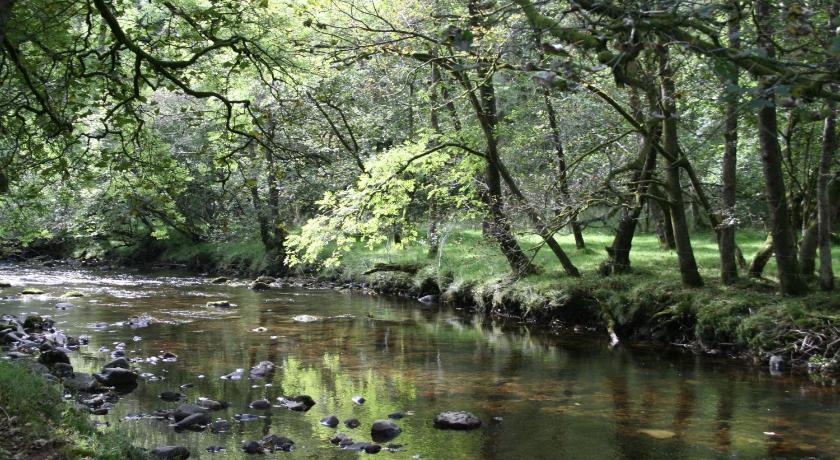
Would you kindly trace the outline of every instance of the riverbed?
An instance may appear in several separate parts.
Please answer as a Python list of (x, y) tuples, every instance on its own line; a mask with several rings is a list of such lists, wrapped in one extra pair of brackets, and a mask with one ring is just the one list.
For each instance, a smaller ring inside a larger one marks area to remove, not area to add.
[[(397, 413), (401, 434), (384, 445), (380, 457), (406, 459), (587, 459), (766, 458), (837, 457), (840, 453), (840, 391), (829, 383), (712, 358), (670, 351), (609, 347), (605, 337), (568, 330), (557, 332), (510, 320), (492, 319), (457, 309), (342, 290), (280, 287), (264, 291), (249, 290), (246, 280), (214, 285), (207, 278), (170, 273), (144, 274), (138, 272), (25, 265), (0, 265), (0, 280), (13, 284), (0, 292), (0, 314), (50, 316), (67, 335), (89, 337), (89, 343), (70, 355), (76, 372), (97, 373), (122, 343), (127, 357), (144, 378), (106, 414), (92, 419), (122, 427), (139, 447), (178, 445), (189, 448), (193, 458), (211, 459), (242, 458), (241, 443), (273, 434), (293, 439), (294, 451), (270, 455), (285, 458), (354, 458), (371, 455), (342, 449), (328, 442), (339, 431), (361, 442), (371, 442), (370, 423)], [(166, 421), (145, 417), (160, 409), (169, 409), (201, 398), (226, 401), (230, 406), (211, 415), (231, 422), (231, 429), (223, 433), (176, 431)], [(437, 413), (450, 410), (469, 411), (482, 420), (481, 428), (469, 431), (438, 430), (431, 423)], [(256, 411), (248, 404), (263, 398), (279, 406), (278, 396), (310, 395), (316, 403), (308, 412), (295, 412), (279, 407)], [(331, 428), (318, 423), (331, 414), (340, 420), (359, 419), (359, 428)], [(250, 379), (247, 371), (261, 361), (272, 361), (277, 367), (263, 378)], [(180, 402), (165, 402), (158, 396), (165, 391), (179, 392), (186, 398)], [(234, 308), (207, 308), (211, 301), (229, 301)], [(242, 368), (245, 374), (240, 380), (220, 378)], [(42, 289), (44, 294), (19, 295), (24, 287)], [(81, 298), (60, 298), (70, 290), (82, 293)], [(154, 359), (166, 352), (178, 356), (173, 360)], [(244, 414), (256, 416), (251, 421), (237, 421)], [(57, 303), (73, 304), (65, 310), (55, 309)]]

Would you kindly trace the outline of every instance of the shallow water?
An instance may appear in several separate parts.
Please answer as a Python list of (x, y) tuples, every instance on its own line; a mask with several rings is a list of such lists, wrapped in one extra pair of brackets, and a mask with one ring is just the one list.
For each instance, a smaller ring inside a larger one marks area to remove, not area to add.
[[(274, 433), (295, 440), (295, 451), (270, 455), (291, 458), (353, 458), (369, 454), (341, 450), (327, 442), (338, 430), (360, 441), (370, 441), (370, 423), (396, 411), (412, 413), (398, 421), (404, 432), (390, 443), (403, 446), (395, 451), (376, 454), (388, 458), (468, 459), (607, 458), (833, 458), (840, 455), (840, 398), (837, 387), (817, 384), (801, 377), (772, 376), (764, 370), (685, 354), (608, 348), (605, 338), (574, 334), (558, 335), (512, 321), (495, 321), (452, 309), (423, 307), (418, 303), (332, 290), (278, 289), (253, 293), (244, 284), (216, 286), (201, 278), (0, 265), (0, 280), (14, 284), (1, 292), (0, 314), (52, 316), (68, 335), (90, 335), (90, 344), (70, 356), (77, 371), (94, 372), (111, 359), (109, 350), (121, 341), (127, 345), (127, 358), (150, 357), (168, 351), (178, 355), (177, 362), (135, 363), (140, 371), (155, 374), (161, 380), (145, 382), (115, 405), (110, 414), (93, 418), (124, 427), (138, 446), (183, 445), (191, 449), (193, 458), (241, 458), (240, 443)], [(157, 398), (165, 390), (180, 391), (192, 402), (201, 397), (231, 402), (231, 408), (211, 414), (232, 422), (232, 431), (224, 434), (176, 432), (165, 422), (150, 419), (126, 420), (126, 416), (177, 406)], [(433, 415), (443, 410), (466, 410), (475, 413), (485, 424), (471, 432), (440, 431), (432, 428)], [(247, 408), (252, 400), (307, 394), (318, 403), (307, 413), (275, 408), (263, 412)], [(363, 425), (355, 429), (321, 427), (319, 420), (328, 415), (359, 419)], [(248, 380), (247, 369), (266, 359), (279, 365), (267, 379)], [(144, 314), (154, 319), (150, 326), (136, 329), (121, 323)], [(229, 310), (208, 309), (205, 302), (226, 299), (239, 306)], [(237, 382), (219, 377), (244, 367), (246, 376)], [(23, 286), (41, 288), (45, 295), (18, 296)], [(69, 290), (81, 291), (86, 297), (71, 300), (57, 298)], [(234, 413), (258, 415), (253, 422), (234, 422)], [(304, 314), (318, 316), (317, 322), (296, 322), (291, 318)], [(54, 304), (68, 301), (77, 307), (65, 311), (55, 310)], [(225, 447), (221, 453), (207, 453), (209, 446)], [(361, 406), (352, 401), (354, 395), (367, 399)]]

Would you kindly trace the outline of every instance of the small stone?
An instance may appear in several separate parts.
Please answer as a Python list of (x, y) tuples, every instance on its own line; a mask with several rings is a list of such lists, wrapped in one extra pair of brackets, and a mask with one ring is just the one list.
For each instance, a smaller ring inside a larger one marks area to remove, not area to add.
[(331, 428), (335, 428), (339, 425), (339, 420), (335, 415), (331, 415), (322, 419), (321, 418), (320, 424)]
[(364, 397), (359, 396), (355, 396), (351, 398), (353, 402), (358, 405), (362, 405), (366, 401)]
[(243, 452), (247, 454), (259, 454), (264, 453), (262, 446), (256, 441), (253, 440), (243, 441), (242, 448)]
[(213, 284), (223, 284), (228, 282), (229, 280), (230, 282), (229, 278), (222, 276), (212, 279), (211, 282)]
[(404, 414), (400, 412), (396, 412), (394, 413), (388, 414), (388, 418), (393, 419), (401, 419), (405, 417), (405, 414)]
[(44, 291), (36, 288), (26, 288), (21, 291), (21, 294), (26, 295), (37, 295), (44, 294)]
[(260, 410), (266, 410), (271, 408), (271, 403), (264, 399), (260, 399), (262, 400), (257, 400), (250, 403), (249, 407), (253, 409)]
[(222, 301), (211, 301), (206, 303), (207, 308), (208, 307), (215, 308), (230, 308), (236, 306), (230, 302), (225, 300), (220, 300)]
[(185, 396), (180, 393), (172, 391), (165, 391), (159, 394), (160, 399), (167, 402), (176, 402), (182, 400)]
[(362, 424), (361, 423), (358, 419), (352, 418), (344, 421), (344, 424), (347, 428), (354, 429), (360, 426)]

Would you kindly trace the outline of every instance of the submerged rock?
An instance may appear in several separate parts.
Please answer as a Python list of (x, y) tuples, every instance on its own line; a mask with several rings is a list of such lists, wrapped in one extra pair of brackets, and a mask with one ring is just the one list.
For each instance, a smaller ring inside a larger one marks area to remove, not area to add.
[(159, 394), (160, 399), (167, 402), (176, 402), (181, 400), (186, 397), (182, 394), (177, 392), (171, 391), (165, 391)]
[(358, 419), (352, 418), (344, 421), (344, 425), (348, 428), (350, 429), (354, 429), (360, 426), (362, 424), (361, 423)]
[(240, 380), (244, 374), (244, 369), (240, 368), (235, 370), (235, 371), (225, 375), (221, 376), (220, 378), (224, 380)]
[(377, 442), (390, 440), (396, 437), (401, 433), (401, 429), (397, 424), (390, 420), (381, 419), (374, 421), (371, 427), (371, 436), (373, 440)]
[(203, 414), (209, 416), (209, 411), (202, 407), (196, 405), (190, 404), (182, 404), (177, 407), (171, 414), (171, 415), (175, 422), (179, 422), (193, 415), (198, 414)]
[(206, 303), (207, 308), (208, 307), (215, 308), (231, 308), (237, 306), (226, 300), (221, 300), (219, 301), (211, 301)]
[(438, 414), (435, 418), (433, 423), (436, 428), (442, 429), (465, 430), (470, 430), (479, 428), (481, 426), (481, 422), (476, 416), (471, 413), (462, 411), (446, 411)]
[(353, 443), (353, 439), (345, 434), (341, 433), (338, 433), (330, 439), (329, 442), (336, 445), (348, 445)]
[(362, 405), (366, 401), (364, 397), (360, 396), (353, 396), (352, 399), (353, 402), (358, 405)]
[(22, 296), (23, 295), (38, 295), (46, 293), (43, 290), (35, 288), (26, 288), (21, 291)]
[(438, 299), (435, 296), (431, 295), (426, 295), (417, 299), (419, 302), (427, 305), (432, 304)]
[(199, 412), (188, 416), (175, 423), (174, 427), (177, 429), (183, 429), (198, 430), (202, 429), (207, 426), (210, 422), (210, 416), (205, 412)]
[(85, 297), (83, 296), (85, 295), (78, 291), (69, 291), (65, 293), (60, 297), (67, 298), (76, 298)]
[(250, 403), (249, 406), (250, 408), (258, 410), (266, 410), (271, 408), (271, 403), (264, 399), (260, 399), (262, 400), (257, 400)]
[(267, 284), (271, 284), (275, 282), (277, 280), (276, 279), (270, 276), (262, 275), (255, 279), (254, 282), (258, 282)]
[(252, 379), (261, 378), (265, 377), (269, 373), (273, 371), (275, 367), (274, 363), (270, 361), (262, 361), (250, 369), (250, 374), (249, 374)]
[(153, 458), (171, 460), (183, 460), (189, 458), (190, 454), (189, 450), (187, 448), (180, 446), (163, 446), (155, 448), (151, 452), (152, 459)]
[(264, 437), (259, 441), (262, 448), (270, 452), (283, 451), (288, 452), (293, 451), (294, 441), (286, 437), (271, 434)]
[(69, 310), (76, 307), (75, 306), (75, 305), (65, 302), (61, 302), (56, 304), (54, 308), (58, 310)]
[(230, 431), (231, 427), (230, 423), (226, 420), (217, 420), (209, 424), (209, 428), (212, 433), (220, 433)]
[(305, 412), (311, 409), (316, 403), (310, 396), (306, 395), (300, 395), (290, 398), (280, 397), (276, 398), (280, 401), (282, 407), (294, 411)]
[(222, 276), (212, 279), (211, 282), (213, 284), (222, 284), (226, 283), (231, 280), (230, 279), (226, 277)]
[(227, 407), (226, 403), (205, 398), (198, 401), (198, 405), (208, 410), (215, 411), (223, 409)]
[(264, 453), (262, 446), (256, 441), (253, 440), (243, 441), (242, 447), (242, 451), (247, 454), (260, 454)]

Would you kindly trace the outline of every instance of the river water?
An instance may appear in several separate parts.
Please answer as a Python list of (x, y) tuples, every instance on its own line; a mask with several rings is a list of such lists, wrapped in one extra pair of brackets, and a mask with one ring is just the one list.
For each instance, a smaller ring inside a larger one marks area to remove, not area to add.
[[(165, 351), (178, 355), (177, 362), (135, 362), (138, 371), (156, 375), (158, 380), (142, 381), (136, 390), (122, 398), (109, 414), (92, 418), (123, 427), (137, 445), (151, 448), (163, 445), (181, 445), (190, 448), (193, 458), (242, 458), (241, 442), (274, 433), (295, 440), (294, 452), (269, 455), (286, 458), (339, 459), (371, 455), (337, 448), (327, 441), (339, 431), (358, 441), (370, 441), (370, 423), (397, 411), (408, 415), (397, 421), (403, 432), (390, 443), (401, 447), (376, 454), (385, 458), (464, 459), (595, 459), (768, 458), (837, 457), (840, 453), (840, 396), (836, 387), (793, 376), (772, 376), (765, 370), (681, 353), (607, 348), (605, 338), (572, 333), (559, 335), (514, 321), (499, 321), (444, 307), (424, 307), (419, 303), (342, 291), (287, 288), (254, 293), (243, 283), (216, 286), (198, 277), (0, 265), (0, 280), (14, 284), (0, 293), (0, 314), (51, 316), (68, 335), (88, 335), (91, 342), (70, 356), (77, 372), (98, 372), (118, 342), (126, 343), (127, 359), (154, 357)], [(230, 402), (230, 408), (211, 414), (233, 423), (230, 433), (176, 432), (164, 421), (131, 417), (178, 405), (158, 399), (165, 390), (180, 391), (191, 403), (202, 397)], [(483, 422), (481, 429), (465, 432), (436, 430), (432, 425), (434, 415), (447, 409), (474, 412)], [(261, 412), (247, 407), (252, 400), (309, 394), (317, 404), (306, 414), (275, 408)], [(278, 365), (267, 379), (249, 380), (247, 369), (266, 359)], [(318, 422), (327, 415), (362, 421), (357, 429), (324, 427)], [(86, 296), (69, 300), (76, 308), (56, 310), (59, 296), (74, 289)], [(134, 328), (124, 323), (132, 316), (152, 319), (147, 327)], [(239, 305), (232, 309), (212, 309), (205, 303), (223, 299)], [(239, 368), (246, 369), (242, 381), (220, 379)], [(43, 295), (18, 296), (24, 286), (43, 289)], [(235, 422), (234, 414), (256, 414), (254, 421)], [(313, 322), (294, 321), (297, 315), (317, 316)], [(355, 395), (366, 399), (362, 405), (353, 402)], [(225, 450), (209, 454), (211, 445)]]

